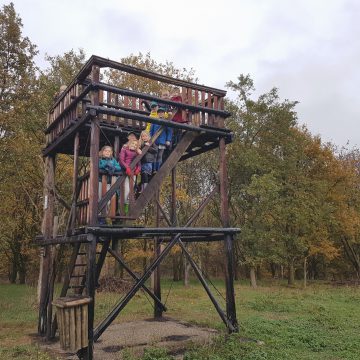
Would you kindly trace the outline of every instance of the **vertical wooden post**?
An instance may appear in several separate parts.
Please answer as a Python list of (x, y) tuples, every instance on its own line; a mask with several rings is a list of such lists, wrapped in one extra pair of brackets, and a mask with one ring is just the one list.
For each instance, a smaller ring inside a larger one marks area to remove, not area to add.
[[(48, 286), (47, 307), (47, 314), (46, 337), (47, 341), (52, 339), (52, 323), (53, 319), (52, 304), (54, 291), (54, 287), (56, 275), (56, 264), (58, 256), (59, 250), (60, 245), (51, 246), (51, 254), (49, 280)], [(52, 236), (54, 239), (57, 235), (58, 229), (58, 216), (54, 216), (53, 225), (53, 232)]]
[[(98, 181), (99, 171), (98, 167), (99, 159), (99, 151), (100, 133), (98, 116), (97, 115), (92, 119), (91, 126), (90, 157), (90, 182), (89, 205), (89, 224), (92, 226), (97, 226), (98, 222)], [(89, 243), (87, 251), (88, 258), (87, 271), (87, 293), (91, 300), (88, 307), (88, 343), (87, 360), (93, 360), (94, 311), (95, 301), (96, 265), (96, 249), (97, 237), (92, 234), (89, 234)], [(92, 66), (92, 82), (99, 82), (100, 76), (100, 70), (98, 66)], [(96, 106), (99, 105), (99, 95), (98, 91), (93, 91), (91, 97), (91, 103)]]
[[(236, 330), (237, 333), (238, 327), (236, 316), (235, 298), (234, 289), (234, 279), (233, 256), (233, 252), (232, 235), (227, 234), (224, 241), (226, 261), (225, 268), (226, 296), (226, 310), (228, 319)], [(229, 227), (230, 220), (229, 220), (228, 197), (228, 186), (227, 169), (225, 147), (225, 139), (221, 138), (219, 142), (219, 148), (220, 152), (219, 165), (220, 185), (221, 219), (223, 227)], [(231, 332), (230, 328), (228, 332)]]
[[(53, 234), (54, 208), (54, 191), (53, 193), (55, 177), (55, 156), (47, 156), (45, 160), (44, 198), (44, 212), (42, 228), (44, 239), (50, 238)], [(49, 287), (48, 289), (51, 260), (51, 246), (45, 246), (44, 251), (41, 273), (42, 274), (39, 285), (40, 291), (39, 311), (38, 328), (38, 332), (41, 336), (46, 334), (47, 314), (47, 309), (49, 294)]]
[(176, 165), (172, 170), (171, 174), (172, 188), (172, 195), (171, 200), (172, 198), (171, 218), (172, 226), (177, 226), (176, 206)]
[(70, 223), (69, 227), (68, 232), (72, 232), (74, 230), (76, 222), (76, 206), (78, 189), (79, 161), (79, 133), (77, 132), (74, 139), (74, 148), (73, 169), (73, 191), (72, 206), (70, 214)]
[[(154, 293), (161, 302), (161, 279), (160, 264), (159, 264), (154, 271)], [(158, 190), (155, 195), (156, 199), (155, 203), (156, 207), (156, 227), (159, 227), (160, 223), (160, 210), (158, 204), (157, 206), (157, 202), (158, 200), (159, 202), (160, 194), (160, 190)], [(156, 259), (161, 253), (161, 245), (159, 239), (159, 237), (155, 237), (154, 242), (155, 246), (154, 247), (154, 255)], [(158, 318), (162, 317), (162, 314), (163, 310), (155, 300), (154, 305), (154, 318)]]
[[(120, 149), (120, 140), (119, 136), (115, 136), (114, 145), (114, 157), (118, 160)], [(121, 247), (121, 242), (117, 239), (112, 238), (112, 249), (116, 251), (116, 252), (120, 254), (121, 252), (120, 245)], [(119, 262), (115, 261), (114, 266), (114, 275), (116, 276), (120, 274), (121, 272), (121, 266)], [(118, 197), (117, 200), (118, 212), (120, 215), (120, 202)]]
[[(90, 185), (89, 208), (89, 224), (92, 226), (96, 226), (98, 222), (98, 182), (99, 170), (98, 166), (99, 160), (99, 149), (100, 133), (98, 115), (92, 118), (91, 125), (90, 155)], [(99, 82), (99, 66), (93, 66), (92, 71), (92, 82)], [(99, 95), (97, 91), (93, 91), (91, 97), (91, 102), (93, 106), (98, 106), (99, 102)]]

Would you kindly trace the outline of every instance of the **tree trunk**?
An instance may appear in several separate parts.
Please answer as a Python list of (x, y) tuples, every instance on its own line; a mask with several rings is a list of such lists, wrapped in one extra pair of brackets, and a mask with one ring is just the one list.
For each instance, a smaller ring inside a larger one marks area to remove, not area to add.
[(19, 283), (21, 284), (25, 284), (26, 276), (26, 271), (22, 270), (20, 270), (19, 273)]
[(9, 280), (12, 284), (16, 283), (17, 273), (17, 267), (15, 261), (15, 259), (12, 259), (12, 263), (10, 264), (9, 275)]
[(288, 266), (288, 284), (289, 286), (293, 286), (295, 283), (295, 273), (294, 264), (293, 260), (290, 260)]
[(274, 279), (276, 278), (276, 271), (277, 267), (276, 264), (271, 262), (270, 264), (270, 268), (273, 280)]
[(251, 266), (250, 269), (250, 277), (251, 287), (253, 288), (257, 288), (256, 277), (256, 270), (254, 266)]
[(304, 257), (304, 288), (306, 288), (307, 284), (307, 257)]

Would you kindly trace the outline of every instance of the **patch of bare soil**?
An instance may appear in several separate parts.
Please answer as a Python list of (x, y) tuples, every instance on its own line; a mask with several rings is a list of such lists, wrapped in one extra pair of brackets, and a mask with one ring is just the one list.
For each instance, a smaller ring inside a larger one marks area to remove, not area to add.
[[(192, 345), (202, 345), (209, 344), (218, 333), (215, 329), (197, 327), (189, 324), (168, 318), (164, 318), (160, 320), (151, 319), (117, 324), (112, 324), (102, 335), (94, 347), (94, 358), (99, 360), (122, 359), (124, 351), (130, 352), (136, 356), (141, 357), (145, 348), (154, 347), (166, 348), (169, 354), (173, 355), (177, 359), (182, 359), (185, 351)], [(79, 358), (74, 354), (67, 353), (60, 349), (60, 345), (59, 342), (48, 344), (41, 344), (40, 346), (49, 352), (57, 356), (70, 360), (75, 360)]]

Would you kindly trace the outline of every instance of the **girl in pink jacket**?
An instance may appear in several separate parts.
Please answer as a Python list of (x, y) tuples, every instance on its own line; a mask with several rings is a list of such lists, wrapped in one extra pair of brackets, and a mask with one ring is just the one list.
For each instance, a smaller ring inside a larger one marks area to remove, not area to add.
[(119, 162), (122, 168), (124, 169), (127, 176), (126, 177), (124, 185), (124, 200), (125, 204), (124, 205), (125, 215), (129, 214), (128, 213), (129, 207), (130, 180), (130, 176), (132, 176), (135, 185), (136, 180), (136, 176), (140, 173), (141, 167), (140, 162), (137, 163), (133, 171), (131, 170), (130, 166), (132, 162), (136, 157), (137, 155), (141, 154), (141, 150), (139, 148), (139, 144), (137, 140), (131, 140), (125, 145), (121, 149), (119, 157)]

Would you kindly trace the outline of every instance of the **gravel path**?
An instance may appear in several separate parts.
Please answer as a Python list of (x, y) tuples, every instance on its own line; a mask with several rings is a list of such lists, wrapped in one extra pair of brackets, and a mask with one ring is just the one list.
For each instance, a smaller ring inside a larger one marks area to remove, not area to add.
[[(198, 345), (202, 345), (210, 343), (212, 338), (219, 333), (214, 329), (202, 328), (168, 318), (164, 318), (160, 321), (152, 319), (110, 325), (95, 344), (94, 351), (94, 357), (99, 360), (122, 359), (122, 354), (124, 350), (129, 351), (137, 356), (141, 356), (145, 348), (152, 347), (157, 347), (166, 348), (169, 354), (173, 355), (177, 359), (182, 359), (182, 355), (186, 349), (193, 344)], [(59, 341), (57, 343), (44, 345), (49, 352), (55, 353), (68, 360), (78, 360), (77, 356), (65, 353), (60, 349)]]

